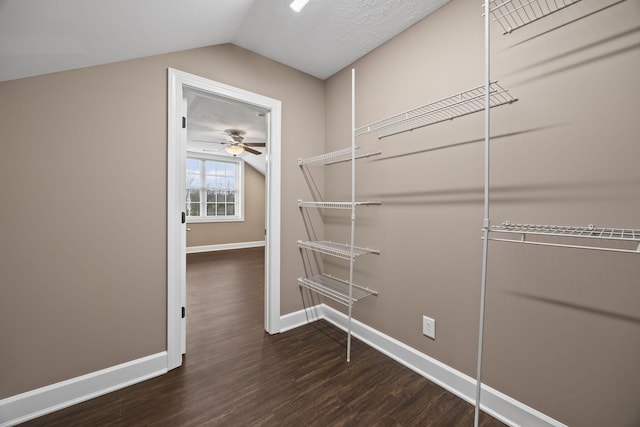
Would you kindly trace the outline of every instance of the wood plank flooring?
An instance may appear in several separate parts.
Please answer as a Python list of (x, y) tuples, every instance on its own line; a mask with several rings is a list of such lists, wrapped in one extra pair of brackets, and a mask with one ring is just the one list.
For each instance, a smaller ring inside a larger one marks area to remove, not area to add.
[[(263, 331), (264, 248), (238, 250), (189, 255), (187, 272), (188, 314), (187, 352), (183, 366), (164, 375), (27, 422), (25, 426), (394, 426), (473, 426), (473, 407), (455, 396), (357, 340), (352, 342), (352, 362), (345, 363), (346, 335), (325, 321), (319, 321), (272, 337)], [(481, 426), (496, 427), (505, 425), (483, 413)]]

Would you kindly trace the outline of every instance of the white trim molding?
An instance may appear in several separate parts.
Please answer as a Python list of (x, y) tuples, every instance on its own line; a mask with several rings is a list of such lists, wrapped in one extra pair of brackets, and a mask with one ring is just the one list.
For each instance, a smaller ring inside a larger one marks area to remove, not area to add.
[(250, 248), (261, 247), (265, 247), (265, 241), (254, 241), (250, 242), (244, 242), (221, 244), (198, 246), (191, 246), (186, 248), (186, 253), (199, 253), (217, 251), (229, 250)]
[(0, 400), (0, 427), (12, 426), (105, 394), (163, 374), (167, 372), (167, 351), (144, 357), (43, 387)]
[[(471, 404), (475, 404), (475, 394), (476, 380), (469, 376), (385, 334), (353, 318), (351, 328), (353, 336), (412, 370)], [(567, 427), (566, 425), (482, 383), (482, 392), (481, 409), (495, 418), (510, 426), (543, 427)], [(345, 314), (325, 304), (321, 304), (310, 308), (309, 321), (324, 319), (341, 329), (347, 330), (348, 318)], [(306, 323), (306, 315), (296, 312), (282, 317), (281, 324), (286, 324), (288, 319), (297, 319), (297, 322), (289, 322), (293, 327)]]
[(280, 321), (280, 332), (284, 332), (324, 318), (323, 311), (324, 303), (281, 316)]
[(185, 198), (181, 197), (184, 187), (186, 144), (182, 139), (183, 86), (201, 90), (234, 100), (260, 107), (267, 111), (268, 142), (265, 153), (266, 171), (265, 242), (265, 330), (271, 334), (279, 332), (280, 311), (281, 183), (281, 146), (282, 104), (279, 100), (228, 85), (168, 67), (167, 150), (167, 346), (167, 370), (181, 366), (185, 333), (185, 324), (181, 317), (182, 309), (186, 302), (185, 268), (186, 250), (186, 227), (181, 221)]

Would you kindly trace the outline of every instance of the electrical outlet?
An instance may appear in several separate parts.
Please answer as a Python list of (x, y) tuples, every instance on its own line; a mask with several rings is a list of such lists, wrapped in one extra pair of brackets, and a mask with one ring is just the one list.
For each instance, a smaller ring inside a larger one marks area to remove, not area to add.
[(423, 315), (422, 329), (422, 333), (426, 336), (435, 340), (435, 320), (429, 317)]

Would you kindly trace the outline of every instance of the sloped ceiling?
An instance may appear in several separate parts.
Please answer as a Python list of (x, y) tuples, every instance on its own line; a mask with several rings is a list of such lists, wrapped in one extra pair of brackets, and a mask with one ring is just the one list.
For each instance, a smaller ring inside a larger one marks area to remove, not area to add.
[(401, 32), (445, 4), (448, 0), (313, 0), (298, 14), (289, 8), (289, 0), (0, 0), (0, 81), (4, 81), (89, 66), (224, 43), (232, 43), (322, 79), (327, 78)]
[(297, 14), (288, 7), (290, 0), (256, 0), (232, 40), (234, 44), (275, 60), (324, 80), (340, 70), (410, 27), (445, 4), (449, 0), (311, 0), (301, 13)]
[[(449, 0), (311, 0), (299, 14), (289, 7), (291, 0), (0, 0), (0, 82), (67, 70), (224, 43), (234, 44), (324, 80), (405, 30), (445, 4)], [(266, 141), (266, 121), (247, 105), (230, 102), (195, 92), (187, 94), (189, 105), (188, 147), (192, 151), (213, 151), (225, 155), (219, 143), (201, 141), (224, 140), (224, 131), (229, 128), (244, 130), (247, 142)], [(264, 174), (264, 156), (245, 153), (239, 155)]]
[[(185, 94), (187, 101), (187, 150), (192, 153), (202, 153), (223, 156), (231, 156), (224, 149), (229, 141), (228, 131), (232, 129), (241, 131), (245, 142), (253, 142), (266, 143), (268, 138), (267, 132), (266, 111), (258, 107), (193, 89), (187, 87)], [(245, 151), (238, 156), (259, 172), (264, 175), (266, 170), (265, 156), (249, 153)], [(251, 147), (255, 150), (264, 153), (267, 148), (257, 147)]]

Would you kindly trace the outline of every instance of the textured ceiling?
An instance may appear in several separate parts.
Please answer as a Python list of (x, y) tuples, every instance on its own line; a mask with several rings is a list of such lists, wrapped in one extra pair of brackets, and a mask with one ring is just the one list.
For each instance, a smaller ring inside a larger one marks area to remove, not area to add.
[[(215, 95), (187, 87), (184, 92), (187, 102), (187, 149), (191, 152), (200, 152), (217, 155), (230, 156), (224, 149), (227, 145), (221, 144), (231, 141), (227, 131), (233, 129), (241, 131), (245, 142), (267, 142), (267, 124), (265, 115), (266, 111), (255, 106)], [(266, 167), (264, 155), (257, 155), (243, 151), (239, 156), (260, 173), (265, 174)], [(265, 152), (267, 148), (257, 147), (252, 147), (255, 151)]]
[(320, 78), (325, 79), (406, 29), (444, 4), (449, 0), (313, 0), (298, 14), (288, 7), (291, 0), (0, 0), (0, 82), (54, 72), (223, 43), (232, 43)]
[(322, 79), (327, 78), (397, 35), (445, 4), (449, 0), (311, 0), (299, 15), (287, 7), (291, 0), (256, 0), (243, 23), (232, 40), (234, 44), (308, 73)]
[(186, 91), (188, 119), (187, 135), (188, 141), (205, 141), (226, 142), (230, 140), (226, 135), (226, 130), (234, 129), (242, 131), (245, 142), (265, 142), (267, 137), (266, 132), (267, 128), (265, 115), (266, 111), (254, 106), (193, 89), (187, 87)]

